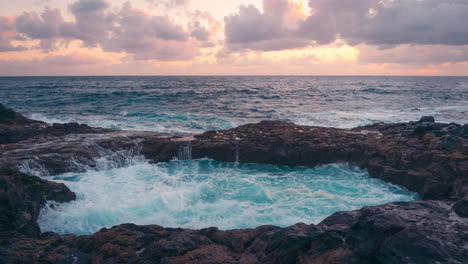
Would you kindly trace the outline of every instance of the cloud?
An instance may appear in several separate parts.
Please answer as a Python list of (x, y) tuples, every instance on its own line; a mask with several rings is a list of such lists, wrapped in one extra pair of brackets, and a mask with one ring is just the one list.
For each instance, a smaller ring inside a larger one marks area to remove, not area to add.
[(262, 14), (255, 5), (240, 6), (238, 13), (225, 17), (225, 31), (227, 48), (233, 50), (239, 50), (248, 49), (266, 51), (296, 48), (307, 46), (310, 41), (306, 39), (301, 39), (296, 37), (303, 15), (297, 9), (297, 5), (288, 0), (263, 0), (264, 10)]
[(344, 1), (338, 0), (310, 0), (309, 5), (313, 12), (301, 26), (298, 35), (313, 40), (320, 44), (326, 44), (332, 42), (338, 37), (353, 45), (364, 43), (369, 45), (390, 46), (402, 44), (443, 45), (468, 45), (468, 1), (462, 0), (351, 0)]
[(105, 60), (91, 55), (76, 52), (68, 55), (60, 55), (48, 56), (43, 59), (36, 62), (44, 66), (77, 66), (90, 65), (101, 64), (105, 63)]
[(57, 75), (84, 74), (81, 72), (86, 71), (87, 75), (96, 74), (96, 70), (103, 69), (117, 65), (118, 64), (109, 64), (107, 60), (101, 57), (86, 53), (77, 51), (65, 55), (51, 54), (44, 56), (34, 57), (34, 54), (30, 57), (3, 59), (0, 62), (0, 75), (6, 75), (4, 76), (15, 75), (49, 75), (53, 74)]
[(114, 17), (114, 21), (117, 25), (112, 30), (112, 36), (106, 41), (102, 43), (104, 49), (109, 51), (120, 52), (125, 52), (134, 54), (136, 59), (154, 59), (166, 61), (167, 60), (189, 60), (198, 54), (197, 44), (190, 41), (190, 34), (179, 25), (175, 24), (167, 16), (153, 16), (133, 8), (130, 3), (125, 3), (120, 11)]
[(264, 12), (252, 5), (240, 7), (238, 13), (225, 17), (225, 23), (226, 47), (231, 51), (246, 50), (277, 50), (303, 47), (311, 44), (320, 45), (326, 45), (334, 42), (338, 39), (343, 40), (350, 45), (364, 44), (386, 48), (407, 44), (424, 45), (450, 45), (455, 46), (468, 45), (468, 1), (464, 0), (321, 0), (309, 0), (309, 6), (312, 12), (305, 18), (298, 13), (294, 2), (287, 0), (263, 0)]
[(110, 5), (105, 0), (80, 0), (70, 5), (69, 9), (75, 17), (76, 21), (74, 28), (70, 28), (68, 34), (73, 35), (76, 39), (80, 39), (88, 46), (95, 46), (107, 38), (110, 33), (109, 31), (113, 17), (106, 12)]
[(468, 45), (463, 46), (431, 45), (400, 45), (390, 49), (379, 49), (374, 46), (362, 45), (358, 46), (360, 53), (360, 62), (377, 63), (390, 63), (412, 65), (418, 65), (454, 63), (458, 63), (468, 61)]
[[(322, 47), (331, 47), (336, 43), (343, 43), (359, 51), (359, 62), (421, 65), (428, 64), (460, 63), (468, 60), (468, 1), (464, 0), (309, 0), (307, 9), (300, 5), (301, 1), (291, 0), (263, 0), (263, 9), (252, 5), (243, 5), (234, 13), (225, 17), (223, 24), (207, 12), (189, 10), (188, 0), (147, 0), (153, 4), (149, 10), (135, 8), (130, 2), (111, 7), (109, 0), (77, 0), (67, 7), (72, 19), (65, 19), (64, 11), (56, 8), (46, 8), (41, 12), (24, 12), (14, 17), (0, 17), (0, 52), (10, 52), (32, 49), (49, 55), (64, 48), (74, 49), (95, 48), (103, 52), (117, 52), (135, 60), (190, 61), (197, 58), (209, 61), (230, 61), (232, 54), (242, 56), (251, 52), (266, 53), (283, 50), (290, 57), (297, 51)], [(63, 59), (56, 58), (50, 61), (58, 63)]]
[(205, 41), (209, 40), (210, 36), (211, 36), (211, 32), (207, 29), (202, 26), (201, 25), (199, 22), (195, 22), (195, 23), (191, 25), (191, 30), (192, 28), (191, 35), (191, 36), (201, 41)]
[(6, 17), (0, 16), (0, 52), (18, 51), (26, 49), (23, 47), (13, 46), (11, 42), (13, 40), (16, 38), (15, 27), (14, 20), (10, 18)]
[(68, 39), (73, 36), (69, 33), (73, 28), (73, 24), (65, 22), (59, 9), (54, 9), (46, 8), (41, 15), (35, 12), (25, 12), (15, 19), (15, 29), (18, 34), (17, 37), (22, 38), (27, 37), (25, 38), (40, 40), (40, 47), (46, 50), (53, 49), (60, 38), (64, 39)]
[(197, 11), (187, 13), (189, 17), (189, 21), (191, 21), (188, 26), (189, 26), (190, 35), (194, 38), (200, 41), (203, 48), (215, 47), (217, 41), (220, 45), (224, 44), (220, 40), (225, 37), (220, 35), (223, 29), (222, 23), (213, 17), (211, 13), (205, 11), (195, 10)]
[[(103, 51), (124, 52), (134, 55), (135, 59), (142, 60), (149, 60), (153, 59), (166, 61), (175, 60), (190, 60), (199, 54), (201, 48), (210, 45), (211, 35), (211, 30), (203, 26), (199, 21), (204, 19), (199, 15), (194, 15), (188, 26), (184, 27), (174, 22), (167, 16), (154, 16), (142, 10), (134, 8), (128, 1), (119, 8), (111, 8), (107, 1), (101, 0), (79, 0), (69, 5), (70, 12), (75, 17), (75, 21), (68, 22), (64, 20), (59, 9), (45, 8), (42, 13), (32, 12), (25, 12), (16, 18), (13, 22), (4, 17), (0, 17), (1, 32), (0, 41), (0, 51), (11, 51), (20, 49), (11, 45), (11, 39), (26, 40), (39, 40), (39, 48), (45, 51), (50, 51), (58, 48), (74, 40), (81, 40), (85, 47), (101, 47)], [(170, 1), (174, 4), (181, 5), (188, 1)]]
[(149, 4), (159, 6), (163, 6), (169, 8), (174, 8), (186, 6), (191, 1), (189, 0), (146, 0)]

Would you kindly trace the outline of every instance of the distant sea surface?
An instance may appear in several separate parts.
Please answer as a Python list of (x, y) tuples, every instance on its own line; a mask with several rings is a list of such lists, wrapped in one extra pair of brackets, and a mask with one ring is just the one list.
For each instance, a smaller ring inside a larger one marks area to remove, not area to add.
[(284, 76), (258, 77), (225, 76), (199, 77), (123, 77), (0, 77), (0, 102), (32, 118), (52, 123), (73, 122), (85, 123), (94, 126), (122, 129), (167, 132), (196, 133), (216, 129), (228, 129), (242, 124), (256, 122), (263, 120), (279, 120), (293, 122), (299, 124), (349, 128), (379, 122), (398, 122), (416, 120), (425, 115), (434, 115), (437, 121), (446, 122), (468, 123), (468, 77), (288, 77)]

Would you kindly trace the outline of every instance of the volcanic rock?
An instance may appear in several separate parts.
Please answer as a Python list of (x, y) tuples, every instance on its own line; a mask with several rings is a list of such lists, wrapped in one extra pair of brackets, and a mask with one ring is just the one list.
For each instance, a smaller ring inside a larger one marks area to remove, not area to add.
[(86, 125), (74, 123), (62, 124), (56, 124), (50, 125), (46, 123), (29, 119), (22, 115), (0, 104), (0, 144), (9, 144), (33, 138), (56, 136), (61, 136), (69, 134), (75, 134), (104, 133), (109, 132), (112, 130), (99, 128), (92, 128)]
[[(424, 117), (418, 122), (390, 124), (380, 123), (352, 129), (324, 128), (272, 121), (244, 125), (230, 130), (209, 131), (199, 135), (182, 135), (147, 132), (119, 131), (91, 127), (74, 123), (52, 125), (31, 120), (0, 105), (0, 263), (228, 263), (455, 263), (465, 263), (468, 258), (468, 162), (467, 125), (435, 123), (434, 118)], [(216, 228), (194, 230), (125, 224), (101, 230), (95, 234), (82, 236), (41, 233), (36, 222), (41, 208), (47, 201), (68, 202), (75, 199), (75, 195), (65, 185), (46, 181), (44, 177), (64, 172), (81, 171), (85, 167), (89, 169), (106, 169), (126, 165), (129, 159), (138, 158), (156, 162), (168, 161), (174, 158), (200, 158), (207, 157), (224, 162), (250, 162), (297, 166), (316, 166), (329, 163), (347, 163), (367, 169), (370, 176), (403, 186), (420, 194), (425, 201), (399, 202), (363, 208), (352, 212), (338, 212), (316, 225), (300, 223), (286, 228), (264, 226), (251, 229), (221, 231)]]
[[(196, 230), (165, 228), (156, 225), (144, 226), (125, 224), (102, 230), (91, 236), (60, 236), (49, 232), (39, 239), (29, 239), (22, 237), (0, 240), (0, 256), (7, 264), (22, 260), (26, 263), (196, 263), (200, 264), (217, 263), (355, 263), (363, 264), (370, 263), (464, 263), (468, 257), (468, 251), (465, 246), (468, 238), (468, 218), (455, 217), (455, 212), (451, 209), (453, 202), (426, 201), (424, 202), (403, 202), (363, 208), (357, 211), (337, 213), (327, 218), (317, 225), (298, 224), (285, 228), (273, 226), (263, 226), (252, 229), (221, 231), (216, 228)], [(29, 249), (20, 249), (14, 245), (28, 245)]]
[(456, 203), (455, 204), (452, 209), (460, 216), (463, 217), (468, 217), (468, 198), (466, 197), (460, 200)]
[(47, 181), (38, 177), (26, 175), (18, 172), (2, 172), (0, 175), (0, 232), (11, 231), (22, 233), (29, 236), (35, 237), (40, 235), (39, 227), (36, 221), (38, 217), (41, 207), (45, 205), (46, 201), (53, 201), (61, 203), (71, 201), (76, 198), (75, 194), (68, 189), (64, 184)]

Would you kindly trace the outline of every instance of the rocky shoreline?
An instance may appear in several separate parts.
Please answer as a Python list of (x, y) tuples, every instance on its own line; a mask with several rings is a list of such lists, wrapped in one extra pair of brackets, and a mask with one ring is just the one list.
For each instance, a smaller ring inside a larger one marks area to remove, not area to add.
[[(303, 126), (287, 123), (271, 121), (249, 124), (225, 131), (211, 131), (198, 135), (184, 135), (147, 132), (117, 131), (72, 123), (51, 125), (29, 119), (0, 104), (0, 263), (466, 263), (468, 259), (468, 147), (468, 125), (436, 123), (430, 116), (415, 122), (392, 124), (381, 123), (347, 130), (343, 129)], [(102, 159), (106, 160), (106, 166), (124, 166), (128, 156), (139, 155), (152, 162), (168, 161), (176, 156), (183, 159), (208, 157), (219, 161), (279, 164), (293, 166), (314, 166), (330, 163), (348, 163), (368, 170), (370, 176), (403, 186), (420, 194), (423, 201), (403, 202), (367, 207), (351, 212), (339, 212), (327, 218), (317, 225), (297, 224), (287, 228), (264, 226), (253, 229), (220, 231), (215, 228), (195, 230), (165, 228), (158, 226), (140, 226), (125, 224), (102, 230), (91, 236), (59, 235), (52, 233), (41, 233), (36, 221), (40, 210), (46, 201), (67, 202), (75, 199), (75, 195), (64, 185), (51, 182), (36, 176), (46, 176), (88, 168), (102, 169)]]

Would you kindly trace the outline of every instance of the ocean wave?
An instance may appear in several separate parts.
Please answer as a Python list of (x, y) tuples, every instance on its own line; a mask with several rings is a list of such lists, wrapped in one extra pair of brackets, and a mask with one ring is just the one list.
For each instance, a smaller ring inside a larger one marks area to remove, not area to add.
[(432, 115), (440, 122), (467, 123), (468, 102), (467, 77), (435, 77), (431, 78), (413, 77), (269, 77), (69, 77), (19, 78), (12, 82), (6, 81), (0, 84), (2, 95), (2, 103), (19, 110), (35, 119), (51, 123), (76, 122), (96, 126), (118, 129), (143, 130), (163, 132), (198, 133), (215, 129), (228, 129), (241, 124), (258, 122), (265, 119), (276, 120), (286, 120), (305, 125), (314, 125), (347, 128), (378, 122), (405, 122), (419, 119), (422, 115)]
[(306, 125), (344, 128), (352, 128), (380, 122), (384, 122), (388, 123), (392, 122), (396, 123), (401, 122), (417, 121), (423, 116), (434, 116), (437, 122), (449, 123), (454, 122), (463, 124), (468, 123), (468, 103), (467, 105), (436, 107), (426, 107), (397, 110), (387, 109), (370, 109), (363, 111), (328, 111), (316, 113), (304, 113), (293, 115), (289, 118), (290, 121), (299, 124)]

